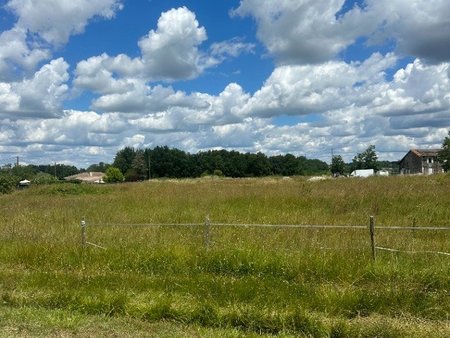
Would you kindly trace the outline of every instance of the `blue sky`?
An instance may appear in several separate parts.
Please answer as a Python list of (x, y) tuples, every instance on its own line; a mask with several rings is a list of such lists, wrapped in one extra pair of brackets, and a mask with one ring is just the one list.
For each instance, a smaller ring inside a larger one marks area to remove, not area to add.
[(69, 163), (83, 168), (92, 163), (111, 162), (117, 150), (125, 146), (150, 147), (165, 145), (193, 152), (211, 149), (232, 149), (244, 152), (263, 152), (269, 155), (290, 153), (330, 161), (331, 153), (340, 154), (347, 160), (374, 143), (381, 159), (398, 160), (411, 148), (435, 148), (440, 146), (450, 127), (450, 24), (447, 17), (450, 10), (450, 3), (445, 0), (284, 0), (280, 1), (246, 0), (237, 1), (90, 0), (0, 0), (0, 165), (13, 162), (18, 155), (24, 163)]

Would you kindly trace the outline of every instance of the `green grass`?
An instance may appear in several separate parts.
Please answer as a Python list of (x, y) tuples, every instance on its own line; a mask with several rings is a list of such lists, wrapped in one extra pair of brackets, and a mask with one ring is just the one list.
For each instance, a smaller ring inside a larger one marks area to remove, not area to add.
[[(113, 224), (162, 223), (202, 223), (208, 214), (212, 223), (367, 225), (369, 215), (375, 215), (377, 225), (418, 226), (450, 226), (450, 176), (429, 177), (398, 177), (363, 179), (345, 179), (311, 182), (304, 179), (168, 180), (109, 186), (65, 185), (37, 187), (0, 197), (0, 330), (6, 336), (82, 336), (217, 337), (265, 336), (360, 337), (445, 337), (450, 335), (450, 257), (434, 254), (427, 251), (450, 252), (450, 232), (441, 230), (376, 230), (377, 245), (418, 253), (377, 251), (377, 261), (372, 263), (368, 229), (315, 229), (270, 227), (210, 226), (210, 247), (204, 248), (204, 226), (121, 226)], [(80, 220), (86, 218), (88, 240), (105, 248), (81, 247)]]

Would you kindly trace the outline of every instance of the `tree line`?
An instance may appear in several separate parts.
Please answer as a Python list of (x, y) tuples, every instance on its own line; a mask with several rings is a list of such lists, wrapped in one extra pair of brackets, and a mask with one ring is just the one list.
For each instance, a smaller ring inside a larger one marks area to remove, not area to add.
[[(279, 176), (310, 175), (320, 175), (330, 173), (334, 175), (346, 175), (357, 169), (372, 169), (376, 170), (387, 168), (394, 172), (398, 172), (398, 162), (379, 161), (374, 145), (370, 145), (365, 151), (356, 155), (350, 163), (345, 163), (341, 155), (333, 156), (330, 167), (326, 162), (316, 159), (308, 159), (303, 156), (295, 156), (291, 154), (272, 156), (267, 156), (262, 153), (241, 153), (236, 151), (218, 150), (212, 150), (191, 154), (178, 149), (165, 146), (159, 146), (154, 148), (138, 149), (126, 147), (117, 152), (112, 164), (102, 162), (90, 165), (87, 169), (78, 169), (74, 166), (62, 164), (48, 165), (17, 165), (7, 164), (0, 168), (0, 194), (12, 191), (18, 184), (20, 180), (26, 179), (30, 180), (35, 184), (45, 184), (58, 182), (68, 176), (87, 171), (93, 171), (106, 172), (106, 182), (136, 181), (153, 178), (177, 178), (200, 177), (206, 175), (212, 175), (232, 177), (257, 177), (274, 175)], [(445, 171), (450, 171), (450, 130), (448, 136), (444, 138), (438, 157)]]
[(192, 178), (210, 175), (233, 177), (258, 177), (274, 175), (283, 176), (306, 175), (321, 175), (329, 172), (329, 167), (326, 162), (315, 159), (308, 159), (303, 156), (295, 156), (291, 154), (273, 156), (269, 157), (262, 153), (241, 153), (236, 151), (218, 150), (212, 150), (191, 154), (178, 149), (165, 146), (158, 146), (152, 149), (136, 149), (132, 147), (125, 147), (116, 153), (112, 166), (120, 170), (126, 181), (134, 181), (152, 178)]
[(35, 184), (48, 184), (57, 182), (68, 176), (76, 174), (81, 171), (74, 166), (62, 164), (48, 165), (16, 165), (8, 164), (0, 167), (0, 194), (11, 192), (18, 185), (20, 181), (26, 179), (31, 181)]

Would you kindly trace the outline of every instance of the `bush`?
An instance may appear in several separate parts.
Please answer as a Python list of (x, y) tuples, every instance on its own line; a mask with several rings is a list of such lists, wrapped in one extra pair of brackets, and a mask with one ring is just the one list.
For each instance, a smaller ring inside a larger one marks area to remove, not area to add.
[(115, 183), (122, 182), (124, 181), (124, 177), (122, 173), (119, 168), (114, 167), (110, 167), (106, 170), (104, 180), (107, 183)]
[(218, 176), (220, 177), (224, 176), (222, 171), (218, 169), (217, 169), (215, 170), (214, 170), (213, 174), (214, 176)]
[(0, 194), (4, 194), (11, 193), (17, 185), (19, 183), (20, 179), (18, 177), (11, 175), (7, 174), (3, 174), (1, 175), (0, 176)]
[(54, 183), (58, 181), (53, 175), (46, 173), (40, 172), (34, 177), (33, 182), (33, 183), (38, 184), (49, 184)]

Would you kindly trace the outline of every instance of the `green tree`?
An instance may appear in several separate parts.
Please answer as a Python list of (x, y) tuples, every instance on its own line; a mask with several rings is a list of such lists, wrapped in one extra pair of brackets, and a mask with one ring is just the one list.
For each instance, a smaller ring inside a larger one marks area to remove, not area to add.
[(329, 165), (325, 162), (321, 160), (315, 159), (308, 159), (302, 156), (301, 156), (297, 159), (301, 160), (301, 174), (309, 176), (314, 175), (318, 175), (327, 174), (329, 171)]
[(28, 166), (16, 165), (11, 169), (11, 173), (16, 176), (20, 178), (22, 180), (26, 179), (31, 180), (34, 176), (36, 173), (36, 172), (32, 166), (26, 165)]
[(106, 171), (111, 165), (107, 163), (101, 162), (97, 163), (99, 164), (92, 164), (85, 170), (88, 172), (106, 172)]
[(259, 152), (255, 154), (250, 153), (246, 154), (247, 164), (247, 176), (258, 177), (267, 176), (271, 174), (271, 166), (270, 162), (265, 154)]
[(334, 175), (344, 175), (346, 172), (346, 165), (341, 155), (336, 155), (332, 157), (332, 162), (330, 168), (331, 173)]
[(126, 173), (128, 170), (132, 168), (132, 164), (135, 156), (136, 155), (136, 151), (134, 148), (130, 147), (126, 147), (123, 149), (118, 151), (116, 154), (113, 164), (113, 166), (119, 169), (122, 173)]
[(144, 151), (142, 150), (137, 150), (131, 165), (131, 168), (133, 172), (134, 177), (133, 181), (139, 180), (143, 180), (147, 177), (148, 167), (147, 169), (147, 164), (145, 160)]
[(112, 166), (107, 169), (105, 174), (104, 181), (107, 183), (117, 183), (122, 182), (124, 181), (124, 177), (122, 173), (119, 168), (113, 167)]
[(444, 138), (443, 142), (442, 147), (438, 154), (438, 159), (442, 164), (444, 171), (446, 172), (450, 171), (450, 132), (449, 130), (448, 135), (448, 136)]
[(301, 171), (300, 164), (300, 160), (290, 153), (285, 155), (279, 155), (270, 157), (269, 160), (271, 163), (272, 173), (275, 175), (285, 176), (289, 176), (300, 175)]
[(353, 158), (352, 163), (352, 170), (363, 169), (371, 169), (378, 170), (378, 157), (375, 150), (375, 146), (374, 145), (370, 145), (364, 152), (358, 154)]

